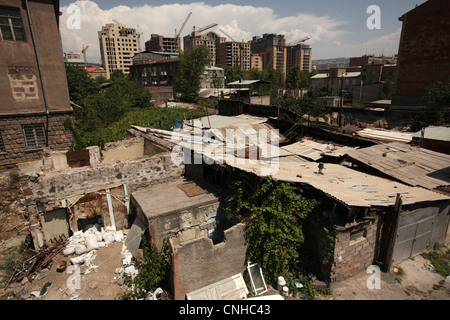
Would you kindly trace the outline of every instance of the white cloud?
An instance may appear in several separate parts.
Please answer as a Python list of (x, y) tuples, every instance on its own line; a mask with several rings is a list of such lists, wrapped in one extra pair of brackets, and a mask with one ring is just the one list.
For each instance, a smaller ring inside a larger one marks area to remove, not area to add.
[[(119, 6), (106, 10), (101, 9), (94, 1), (76, 1), (72, 4), (79, 6), (81, 13), (81, 28), (77, 30), (72, 30), (67, 27), (66, 22), (71, 16), (67, 11), (68, 7), (61, 7), (62, 16), (60, 18), (61, 33), (64, 52), (81, 52), (82, 44), (89, 45), (87, 53), (88, 60), (92, 62), (100, 62), (100, 54), (98, 36), (97, 32), (106, 24), (116, 20), (130, 27), (138, 27), (143, 33), (143, 42), (149, 39), (152, 33), (162, 34), (166, 36), (175, 35), (175, 29), (180, 29), (189, 12), (193, 13), (183, 32), (182, 37), (192, 30), (193, 26), (199, 28), (216, 22), (220, 26), (210, 29), (219, 33), (219, 27), (236, 40), (250, 40), (254, 36), (260, 36), (265, 33), (285, 34), (288, 42), (292, 42), (308, 36), (312, 39), (307, 42), (313, 49), (314, 59), (336, 57), (352, 55), (358, 55), (360, 44), (347, 44), (343, 38), (349, 33), (343, 29), (347, 22), (340, 19), (335, 19), (328, 16), (318, 16), (302, 13), (296, 13), (287, 17), (280, 17), (276, 15), (273, 9), (265, 7), (244, 6), (229, 4), (224, 4), (212, 6), (202, 2), (187, 4), (169, 4), (158, 6), (145, 5), (137, 7)], [(391, 42), (396, 40), (397, 34), (386, 36), (384, 40), (378, 39), (371, 41), (369, 45), (385, 45), (393, 46)]]

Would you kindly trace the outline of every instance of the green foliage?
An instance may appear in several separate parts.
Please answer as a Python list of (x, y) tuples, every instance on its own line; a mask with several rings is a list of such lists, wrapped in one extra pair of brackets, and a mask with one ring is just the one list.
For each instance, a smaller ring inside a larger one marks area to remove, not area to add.
[(327, 252), (327, 256), (322, 260), (322, 264), (327, 264), (333, 260), (335, 244), (336, 242), (336, 237), (339, 232), (335, 229), (331, 230), (325, 227), (323, 227), (323, 231), (325, 234), (327, 241), (328, 248)]
[(137, 109), (130, 111), (125, 114), (117, 121), (106, 127), (99, 127), (91, 131), (88, 131), (75, 129), (74, 132), (76, 143), (74, 147), (75, 150), (81, 150), (89, 146), (103, 146), (109, 142), (119, 141), (125, 139), (127, 135), (127, 130), (133, 125), (145, 127), (149, 127), (166, 130), (170, 130), (175, 123), (177, 119), (182, 119), (187, 120), (202, 117), (206, 115), (206, 112), (200, 108), (192, 110), (181, 108), (152, 108), (150, 109)]
[(394, 86), (392, 82), (391, 81), (387, 81), (383, 86), (383, 87), (379, 95), (380, 100), (391, 100), (394, 92)]
[(246, 231), (250, 239), (248, 258), (253, 261), (259, 261), (266, 276), (270, 281), (274, 281), (281, 274), (288, 271), (293, 272), (299, 272), (301, 265), (299, 258), (299, 251), (304, 240), (302, 227), (304, 220), (317, 204), (317, 200), (311, 200), (298, 196), (294, 187), (287, 183), (278, 182), (269, 177), (254, 195), (246, 195), (242, 182), (235, 184), (232, 188), (232, 195), (228, 201), (228, 206), (226, 210), (229, 215), (236, 216), (240, 214), (248, 214), (251, 222)]
[[(168, 130), (178, 119), (190, 119), (204, 116), (206, 112), (202, 110), (189, 110), (176, 108), (172, 109), (166, 108), (152, 108), (151, 93), (132, 81), (121, 71), (117, 70), (112, 73), (110, 81), (103, 78), (92, 80), (83, 68), (67, 67), (67, 76), (72, 100), (83, 108), (74, 108), (74, 123), (68, 121), (64, 124), (72, 130), (75, 142), (72, 148), (77, 151), (93, 145), (104, 146), (106, 143), (125, 139), (127, 131), (132, 125), (145, 126)], [(107, 85), (103, 90), (99, 87), (106, 83)]]
[(433, 125), (437, 126), (450, 124), (450, 114), (449, 110), (450, 106), (450, 77), (449, 80), (445, 82), (436, 82), (430, 86), (424, 98), (425, 107), (419, 110), (415, 119), (412, 129), (414, 131), (418, 131), (426, 127)]
[(422, 254), (422, 256), (426, 259), (430, 260), (430, 261), (433, 266), (435, 271), (444, 277), (447, 277), (450, 273), (450, 250), (443, 251), (441, 250), (433, 250), (433, 251)]
[(207, 46), (198, 46), (192, 49), (180, 52), (179, 59), (180, 72), (177, 76), (177, 87), (182, 96), (181, 99), (186, 102), (195, 103), (197, 100), (200, 89), (201, 77), (205, 67), (211, 62), (210, 52)]
[(226, 78), (226, 82), (229, 83), (234, 82), (240, 80), (244, 78), (244, 73), (243, 71), (239, 65), (234, 65), (236, 66), (225, 66), (224, 69), (224, 74)]
[(144, 298), (147, 293), (153, 292), (160, 287), (167, 290), (169, 285), (170, 265), (170, 255), (168, 238), (164, 239), (161, 251), (160, 251), (153, 245), (149, 243), (144, 235), (142, 235), (143, 261), (138, 267), (139, 272), (137, 276), (132, 279), (128, 276), (126, 279), (127, 284), (132, 287), (132, 290), (122, 296), (122, 300), (131, 300)]
[(98, 92), (98, 87), (95, 80), (91, 78), (85, 69), (71, 66), (66, 66), (66, 72), (67, 78), (70, 97), (71, 101), (79, 105), (83, 104), (85, 98), (91, 94), (94, 94)]
[(305, 88), (309, 87), (309, 82), (310, 78), (316, 74), (318, 74), (316, 70), (312, 72), (302, 70), (301, 71), (299, 66), (295, 66), (289, 70), (286, 76), (286, 88), (289, 89)]
[(303, 96), (305, 97), (299, 98), (285, 95), (279, 99), (279, 104), (282, 108), (295, 113), (299, 115), (303, 115), (307, 114), (314, 117), (321, 116), (324, 111), (324, 107), (321, 105), (314, 99), (308, 96)]

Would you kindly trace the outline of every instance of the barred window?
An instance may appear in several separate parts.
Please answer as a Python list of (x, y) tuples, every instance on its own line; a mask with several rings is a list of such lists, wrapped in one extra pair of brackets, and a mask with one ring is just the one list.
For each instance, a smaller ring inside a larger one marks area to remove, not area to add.
[(0, 32), (2, 40), (17, 41), (26, 41), (24, 28), (19, 8), (15, 8), (0, 6)]
[(42, 124), (35, 124), (31, 125), (24, 125), (23, 128), (25, 137), (26, 145), (27, 148), (35, 148), (42, 147), (46, 146), (46, 142), (44, 125)]

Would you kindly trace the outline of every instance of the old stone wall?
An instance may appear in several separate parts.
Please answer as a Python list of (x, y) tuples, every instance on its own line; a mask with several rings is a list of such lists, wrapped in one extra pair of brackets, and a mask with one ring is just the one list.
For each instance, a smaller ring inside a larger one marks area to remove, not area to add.
[(166, 152), (150, 157), (142, 157), (138, 159), (86, 167), (63, 170), (59, 172), (55, 171), (40, 174), (25, 175), (21, 177), (21, 181), (29, 216), (33, 238), (37, 246), (37, 234), (45, 232), (45, 224), (42, 215), (43, 211), (48, 212), (64, 207), (61, 201), (67, 198), (72, 198), (78, 195), (82, 196), (89, 193), (125, 184), (127, 185), (128, 194), (134, 191), (159, 183), (177, 179), (184, 174), (184, 167), (173, 165), (170, 152)]
[(247, 260), (246, 254), (248, 245), (245, 233), (245, 225), (239, 224), (225, 231), (225, 238), (224, 242), (214, 245), (212, 240), (207, 237), (196, 239), (177, 246), (171, 240), (172, 258), (172, 280), (174, 299), (179, 300), (183, 300), (188, 293), (237, 274), (245, 272)]
[[(44, 154), (44, 146), (38, 147), (28, 147), (26, 142), (25, 133), (23, 127), (29, 125), (41, 125), (45, 131), (47, 124), (47, 120), (45, 115), (32, 115), (30, 116), (16, 116), (0, 117), (0, 144), (2, 148), (0, 150), (0, 170), (5, 164), (38, 159), (43, 158)], [(71, 147), (73, 139), (72, 132), (64, 127), (64, 123), (67, 119), (71, 119), (71, 114), (66, 113), (64, 114), (50, 114), (48, 124), (48, 146), (51, 150), (58, 151), (67, 150)]]

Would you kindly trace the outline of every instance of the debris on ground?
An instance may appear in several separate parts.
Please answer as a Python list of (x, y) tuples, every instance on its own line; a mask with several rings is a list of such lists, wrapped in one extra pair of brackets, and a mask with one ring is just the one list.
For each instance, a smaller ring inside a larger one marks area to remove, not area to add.
[(67, 240), (65, 236), (62, 236), (58, 239), (53, 241), (50, 245), (46, 245), (39, 250), (30, 249), (33, 254), (32, 256), (27, 258), (23, 261), (15, 266), (13, 274), (8, 284), (12, 281), (20, 282), (26, 279), (32, 280), (39, 276), (41, 272), (46, 268), (53, 262), (53, 258), (58, 255), (62, 251)]

